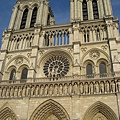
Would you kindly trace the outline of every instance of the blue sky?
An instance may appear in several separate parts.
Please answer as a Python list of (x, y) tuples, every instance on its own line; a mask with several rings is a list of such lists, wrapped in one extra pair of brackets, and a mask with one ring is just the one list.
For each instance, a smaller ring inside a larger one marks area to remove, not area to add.
[[(50, 2), (51, 7), (55, 16), (56, 23), (58, 24), (65, 23), (69, 23), (69, 13), (70, 15), (69, 11), (70, 7), (69, 9), (69, 1), (71, 0), (49, 0)], [(0, 2), (0, 41), (1, 43), (1, 39), (2, 33), (8, 26), (12, 11), (12, 9), (16, 2), (16, 0), (0, 0), (1, 4)], [(115, 18), (118, 17), (120, 21), (120, 0), (111, 0), (113, 9), (114, 16)]]

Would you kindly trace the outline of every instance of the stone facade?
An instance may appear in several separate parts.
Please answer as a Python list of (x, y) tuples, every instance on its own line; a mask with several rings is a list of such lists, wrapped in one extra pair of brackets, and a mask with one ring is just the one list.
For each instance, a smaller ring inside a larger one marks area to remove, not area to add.
[(10, 22), (8, 29), (4, 31), (2, 39), (2, 45), (0, 53), (0, 120), (119, 120), (120, 118), (120, 46), (120, 39), (118, 27), (118, 20), (113, 17), (110, 0), (70, 0), (70, 23), (58, 25), (55, 24), (54, 16), (49, 4), (49, 0), (17, 0), (16, 4), (14, 7)]

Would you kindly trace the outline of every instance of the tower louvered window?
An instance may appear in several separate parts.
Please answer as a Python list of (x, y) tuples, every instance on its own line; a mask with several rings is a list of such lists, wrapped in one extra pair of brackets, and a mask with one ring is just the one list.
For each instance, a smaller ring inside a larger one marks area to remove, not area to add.
[(33, 11), (31, 21), (30, 26), (31, 28), (34, 27), (35, 22), (36, 23), (37, 11), (38, 10), (36, 6)]
[(23, 13), (22, 19), (20, 27), (20, 29), (24, 29), (26, 24), (28, 12), (28, 9), (26, 8)]
[(97, 0), (93, 0), (92, 2), (93, 8), (93, 13), (94, 19), (98, 19), (99, 18), (98, 9)]
[(88, 15), (87, 4), (86, 0), (83, 0), (82, 6), (83, 14), (83, 20), (88, 20)]

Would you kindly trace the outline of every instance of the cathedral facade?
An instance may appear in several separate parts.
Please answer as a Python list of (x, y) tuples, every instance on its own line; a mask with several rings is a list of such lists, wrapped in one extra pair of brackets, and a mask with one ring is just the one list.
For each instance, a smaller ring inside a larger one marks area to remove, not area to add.
[(7, 30), (4, 31), (2, 38), (2, 44), (0, 54), (0, 120), (120, 120), (120, 46), (120, 39), (118, 25), (118, 19), (113, 17), (112, 9), (110, 0), (70, 0), (70, 23), (57, 25), (55, 22), (54, 16), (48, 0), (17, 0), (16, 4), (15, 4), (9, 25)]

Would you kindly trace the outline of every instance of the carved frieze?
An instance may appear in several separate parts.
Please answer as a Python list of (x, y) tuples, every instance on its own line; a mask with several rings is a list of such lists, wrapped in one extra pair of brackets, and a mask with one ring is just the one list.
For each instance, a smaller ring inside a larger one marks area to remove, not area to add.
[(100, 56), (100, 52), (97, 50), (92, 50), (89, 54), (90, 57), (95, 60), (99, 58)]

